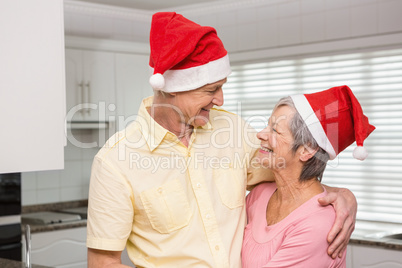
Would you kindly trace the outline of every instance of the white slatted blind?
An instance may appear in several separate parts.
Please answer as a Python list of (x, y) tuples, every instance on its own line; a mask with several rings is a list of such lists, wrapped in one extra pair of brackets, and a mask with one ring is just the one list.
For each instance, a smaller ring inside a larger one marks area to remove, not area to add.
[(402, 49), (388, 49), (353, 53), (282, 60), (236, 65), (232, 66), (233, 71), (224, 87), (225, 101), (223, 108), (239, 114), (248, 121), (258, 130), (263, 129), (274, 106), (280, 98), (288, 95), (300, 93), (309, 93), (324, 90), (334, 86), (348, 85), (357, 97), (370, 121), (377, 129), (369, 136), (364, 145), (370, 154), (364, 162), (352, 158), (352, 153), (355, 143), (343, 152), (334, 160), (329, 162), (323, 177), (323, 183), (328, 185), (348, 188), (355, 194), (358, 201), (358, 219), (402, 223)]

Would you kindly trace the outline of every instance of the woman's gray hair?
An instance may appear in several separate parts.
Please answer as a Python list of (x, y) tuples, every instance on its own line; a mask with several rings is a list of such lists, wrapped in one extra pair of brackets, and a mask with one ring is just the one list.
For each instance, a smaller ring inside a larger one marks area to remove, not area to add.
[(289, 127), (294, 139), (294, 142), (292, 146), (292, 151), (294, 155), (300, 146), (304, 146), (313, 150), (318, 149), (314, 156), (305, 162), (299, 179), (301, 181), (306, 181), (311, 179), (316, 178), (321, 182), (323, 175), (327, 163), (329, 159), (329, 154), (320, 147), (315, 140), (301, 116), (297, 111), (290, 96), (280, 99), (274, 108), (274, 112), (278, 108), (282, 106), (287, 106), (291, 108), (295, 111), (294, 115), (289, 123)]

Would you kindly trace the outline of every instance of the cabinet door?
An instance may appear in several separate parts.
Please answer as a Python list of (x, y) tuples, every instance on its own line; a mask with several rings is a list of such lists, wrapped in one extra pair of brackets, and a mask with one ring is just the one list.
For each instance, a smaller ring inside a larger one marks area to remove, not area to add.
[(353, 267), (360, 267), (381, 268), (402, 268), (402, 251), (398, 250), (385, 249), (373, 247), (362, 246), (352, 245), (353, 258), (352, 256), (353, 262)]
[(83, 268), (87, 268), (87, 258), (86, 237), (86, 230), (85, 226), (80, 228), (75, 228), (50, 232), (34, 233), (31, 236), (31, 263), (39, 265), (62, 268), (66, 267)]
[(65, 55), (66, 73), (66, 97), (67, 119), (69, 121), (76, 121), (83, 120), (85, 111), (82, 106), (82, 103), (84, 103), (84, 93), (83, 60), (83, 51), (74, 49), (66, 49)]
[(0, 5), (0, 30), (2, 37), (0, 53), (0, 136), (0, 173), (6, 173), (45, 170), (63, 169), (64, 165), (65, 124), (65, 94), (63, 6), (63, 0), (22, 0), (18, 1), (8, 0), (1, 0)]
[(149, 70), (149, 56), (145, 55), (140, 55), (117, 53), (115, 54), (116, 61), (116, 84), (117, 106), (117, 113), (118, 117), (116, 121), (120, 130), (124, 128), (135, 119), (142, 100), (144, 98), (153, 94), (152, 88), (149, 84), (150, 71)]
[(346, 259), (346, 268), (353, 268), (353, 263), (352, 265), (353, 261), (352, 259), (353, 253), (353, 247), (350, 245), (347, 246)]
[(96, 121), (109, 121), (109, 117), (115, 113), (116, 104), (115, 103), (115, 73), (114, 54), (110, 52), (90, 51), (84, 51), (84, 78), (83, 82), (84, 94), (84, 100), (87, 104), (86, 111), (84, 115), (85, 120)]

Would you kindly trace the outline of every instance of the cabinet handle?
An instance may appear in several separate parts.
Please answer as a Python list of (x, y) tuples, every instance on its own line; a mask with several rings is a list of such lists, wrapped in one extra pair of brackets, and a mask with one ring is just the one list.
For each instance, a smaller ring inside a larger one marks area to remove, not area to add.
[[(84, 88), (83, 81), (80, 82), (82, 83), (79, 83), (80, 94), (78, 95), (80, 96), (78, 102), (78, 104), (82, 104), (81, 105), (85, 102), (84, 99), (85, 98), (84, 93)], [(79, 112), (82, 113), (83, 111), (83, 109), (80, 109)]]
[(31, 268), (31, 234), (30, 225), (26, 225), (25, 228), (25, 255), (26, 253), (25, 260), (25, 267), (27, 268)]
[[(88, 81), (85, 85), (87, 88), (87, 101), (88, 105), (90, 104), (91, 100), (91, 91), (90, 82)], [(88, 107), (86, 111), (89, 115), (90, 114), (90, 110)]]

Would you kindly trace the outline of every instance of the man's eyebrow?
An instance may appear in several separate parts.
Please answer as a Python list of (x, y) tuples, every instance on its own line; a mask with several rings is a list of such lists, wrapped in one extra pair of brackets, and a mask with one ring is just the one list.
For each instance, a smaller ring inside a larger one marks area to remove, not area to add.
[(205, 91), (217, 90), (223, 86), (221, 85), (211, 85), (204, 88)]

